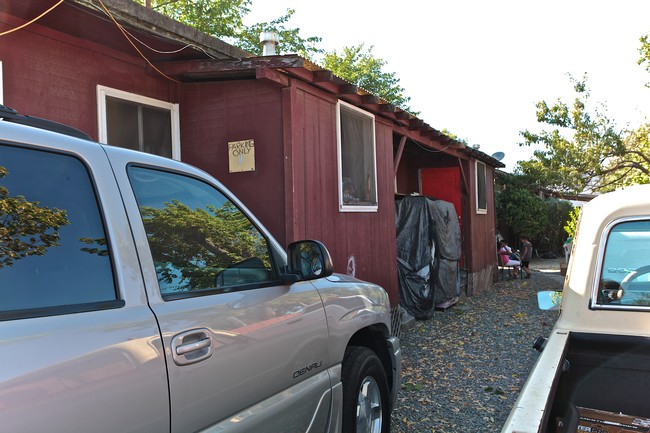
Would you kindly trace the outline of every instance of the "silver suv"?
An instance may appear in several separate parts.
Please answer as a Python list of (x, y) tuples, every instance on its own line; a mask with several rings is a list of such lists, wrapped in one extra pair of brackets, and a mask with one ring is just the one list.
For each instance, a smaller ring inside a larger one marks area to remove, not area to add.
[(54, 123), (27, 117), (0, 105), (0, 182), (0, 430), (10, 432), (334, 432), (390, 432), (390, 412), (399, 387), (400, 361), (399, 340), (391, 334), (388, 296), (380, 286), (333, 273), (329, 253), (319, 241), (301, 241), (289, 245), (286, 253), (254, 216), (213, 177), (181, 162), (92, 142), (76, 131)]

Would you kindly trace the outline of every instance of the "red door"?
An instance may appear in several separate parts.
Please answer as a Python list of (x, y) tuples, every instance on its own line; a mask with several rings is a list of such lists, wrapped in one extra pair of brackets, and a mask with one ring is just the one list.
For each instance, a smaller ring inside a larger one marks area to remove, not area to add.
[[(435, 198), (449, 202), (453, 204), (457, 214), (459, 223), (461, 236), (463, 236), (461, 200), (461, 188), (460, 171), (458, 167), (446, 167), (442, 168), (428, 168), (420, 170), (421, 194), (425, 196)], [(463, 266), (463, 260), (461, 260), (461, 266)]]
[(429, 168), (420, 170), (421, 188), (421, 194), (425, 196), (432, 197), (453, 203), (460, 222), (462, 214), (461, 210), (461, 195), (460, 172), (459, 167), (447, 167), (445, 168)]

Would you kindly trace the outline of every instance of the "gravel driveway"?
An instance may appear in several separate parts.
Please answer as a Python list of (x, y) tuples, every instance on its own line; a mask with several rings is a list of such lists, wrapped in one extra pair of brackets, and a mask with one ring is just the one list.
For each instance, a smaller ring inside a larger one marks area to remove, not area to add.
[(537, 260), (530, 264), (534, 274), (531, 279), (500, 281), (494, 284), (490, 290), (465, 299), (445, 311), (436, 311), (432, 320), (416, 322), (415, 326), (404, 331), (401, 337), (403, 356), (402, 386), (392, 418), (392, 433), (428, 433), (439, 432), (452, 433), (499, 432), (539, 354), (531, 346), (538, 335), (548, 336), (557, 317), (557, 312), (541, 311), (537, 308), (536, 292), (542, 290), (559, 290), (562, 286), (563, 277), (559, 273), (559, 260)]

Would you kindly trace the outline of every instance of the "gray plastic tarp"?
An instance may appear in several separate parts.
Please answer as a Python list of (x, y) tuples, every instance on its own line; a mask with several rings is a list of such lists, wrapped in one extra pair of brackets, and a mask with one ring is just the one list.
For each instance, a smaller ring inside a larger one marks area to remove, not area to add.
[(420, 196), (409, 196), (398, 200), (396, 204), (396, 226), (399, 293), (400, 305), (412, 316), (419, 319), (431, 319), (436, 306), (451, 302), (460, 296), (460, 281), (459, 266), (462, 250), (459, 221), (453, 204), (440, 200), (435, 200)]

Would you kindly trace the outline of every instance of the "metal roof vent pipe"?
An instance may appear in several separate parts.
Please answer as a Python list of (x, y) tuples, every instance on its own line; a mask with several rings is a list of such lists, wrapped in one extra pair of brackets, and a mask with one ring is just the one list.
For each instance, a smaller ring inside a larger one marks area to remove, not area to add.
[(269, 31), (260, 33), (260, 41), (263, 47), (263, 56), (269, 56), (276, 55), (276, 47), (279, 41), (279, 37), (277, 32)]

